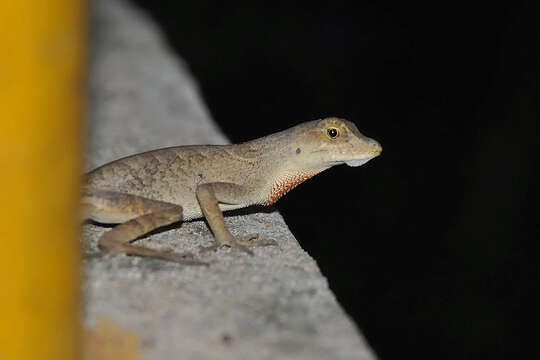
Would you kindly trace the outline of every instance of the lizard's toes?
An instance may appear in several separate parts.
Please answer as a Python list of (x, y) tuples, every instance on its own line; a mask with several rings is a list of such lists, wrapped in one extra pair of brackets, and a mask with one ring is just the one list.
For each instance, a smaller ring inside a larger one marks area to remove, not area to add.
[(268, 246), (276, 246), (278, 245), (276, 241), (271, 239), (265, 239), (255, 240), (253, 239), (258, 239), (259, 235), (255, 233), (252, 234), (237, 236), (227, 239), (218, 244), (216, 244), (209, 246), (200, 246), (199, 248), (201, 253), (204, 253), (215, 250), (223, 246), (227, 246), (240, 251), (246, 253), (250, 255), (254, 255), (253, 251), (250, 249), (251, 247)]
[(261, 239), (256, 241), (257, 246), (278, 246), (278, 242), (272, 239)]
[(242, 243), (236, 242), (232, 247), (242, 252), (244, 252), (251, 256), (255, 255), (254, 254), (253, 251), (248, 248), (250, 247), (240, 244)]
[[(239, 236), (235, 238), (236, 243), (241, 245), (250, 247), (269, 246), (276, 246), (278, 245), (276, 241), (272, 239), (258, 239), (258, 234), (252, 234), (244, 236)], [(258, 240), (253, 240), (253, 239), (257, 239)]]
[(254, 255), (253, 251), (251, 251), (248, 247), (243, 245), (236, 242), (229, 242), (231, 243), (221, 244), (217, 244), (209, 246), (199, 246), (199, 249), (200, 253), (207, 253), (211, 251), (213, 251), (225, 246), (233, 248), (246, 253), (250, 255)]
[(220, 247), (224, 245), (214, 244), (216, 245), (206, 246), (199, 246), (199, 252), (202, 253), (207, 253), (211, 251), (217, 250)]
[(167, 249), (162, 251), (163, 254), (171, 254), (171, 256), (178, 257), (180, 257), (184, 259), (192, 259), (195, 257), (193, 253), (189, 252), (178, 253), (174, 252), (175, 251), (171, 249)]
[(164, 260), (174, 262), (186, 265), (198, 265), (207, 266), (210, 264), (194, 259), (193, 253), (177, 253), (169, 251), (165, 251), (155, 257)]
[(256, 233), (252, 233), (252, 234), (237, 236), (234, 237), (234, 242), (238, 244), (241, 244), (249, 246), (250, 243), (252, 243), (252, 240), (256, 239), (260, 236)]

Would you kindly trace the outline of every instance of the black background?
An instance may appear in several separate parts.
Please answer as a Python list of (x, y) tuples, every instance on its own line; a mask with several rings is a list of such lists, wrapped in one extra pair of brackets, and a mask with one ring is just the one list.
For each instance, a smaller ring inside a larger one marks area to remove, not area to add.
[(294, 3), (234, 3), (211, 1), (184, 2), (138, 0), (161, 24), (172, 47), (186, 60), (201, 86), (202, 92), (215, 120), (232, 141), (238, 142), (260, 137), (302, 122), (332, 115), (352, 119), (363, 133), (380, 141), (384, 149), (381, 156), (360, 168), (336, 167), (312, 179), (281, 199), (277, 206), (303, 247), (316, 259), (341, 304), (353, 318), (381, 359), (423, 358), (452, 359), (505, 358), (523, 356), (536, 335), (527, 331), (532, 311), (526, 304), (538, 282), (538, 178), (533, 177), (533, 166), (538, 160), (538, 120), (540, 67), (538, 19), (531, 2), (479, 3), (452, 1), (435, 2), (421, 1)]

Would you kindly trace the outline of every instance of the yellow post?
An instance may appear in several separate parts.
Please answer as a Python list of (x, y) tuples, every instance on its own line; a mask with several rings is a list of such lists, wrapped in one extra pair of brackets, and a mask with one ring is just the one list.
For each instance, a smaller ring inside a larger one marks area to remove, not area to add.
[(85, 5), (83, 0), (2, 0), (0, 4), (0, 360), (75, 359), (79, 357), (80, 332), (79, 317), (79, 230), (78, 201), (82, 143), (81, 139), (84, 89)]

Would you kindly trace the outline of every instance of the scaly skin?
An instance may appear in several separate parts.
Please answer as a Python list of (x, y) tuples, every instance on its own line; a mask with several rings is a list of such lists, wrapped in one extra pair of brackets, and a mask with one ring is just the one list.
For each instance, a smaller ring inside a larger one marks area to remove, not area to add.
[(257, 204), (270, 205), (301, 182), (333, 166), (346, 163), (352, 166), (358, 166), (379, 155), (382, 149), (378, 142), (362, 135), (352, 122), (336, 118), (329, 118), (303, 123), (283, 131), (240, 144), (181, 146), (160, 149), (123, 158), (104, 165), (87, 174), (86, 187), (83, 203), (86, 217), (102, 223), (122, 223), (100, 237), (99, 244), (103, 250), (157, 258), (189, 264), (204, 264), (196, 260), (188, 259), (186, 255), (149, 249), (129, 244), (135, 239), (155, 229), (175, 222), (205, 217), (213, 231), (217, 246), (226, 245), (251, 253), (249, 246), (274, 245), (274, 241), (250, 241), (256, 234), (239, 237), (234, 237), (225, 226), (221, 212)]

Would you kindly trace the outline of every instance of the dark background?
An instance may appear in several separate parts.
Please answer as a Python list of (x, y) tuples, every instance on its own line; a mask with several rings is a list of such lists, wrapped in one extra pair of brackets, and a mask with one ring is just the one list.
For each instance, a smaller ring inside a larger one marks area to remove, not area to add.
[(341, 304), (353, 318), (381, 359), (424, 358), (449, 359), (505, 358), (522, 357), (537, 332), (527, 335), (531, 309), (526, 304), (538, 282), (538, 178), (533, 178), (533, 166), (538, 160), (538, 121), (540, 66), (537, 14), (527, 2), (479, 3), (453, 1), (327, 2), (323, 5), (292, 3), (266, 5), (262, 2), (239, 4), (204, 0), (193, 2), (137, 0), (160, 22), (173, 48), (186, 60), (201, 86), (204, 97), (216, 121), (232, 141), (239, 142), (263, 136), (307, 120), (333, 115), (353, 120), (363, 133), (380, 141), (384, 149), (382, 156), (360, 168), (336, 167), (312, 179), (283, 198), (277, 206), (303, 247), (316, 259)]

